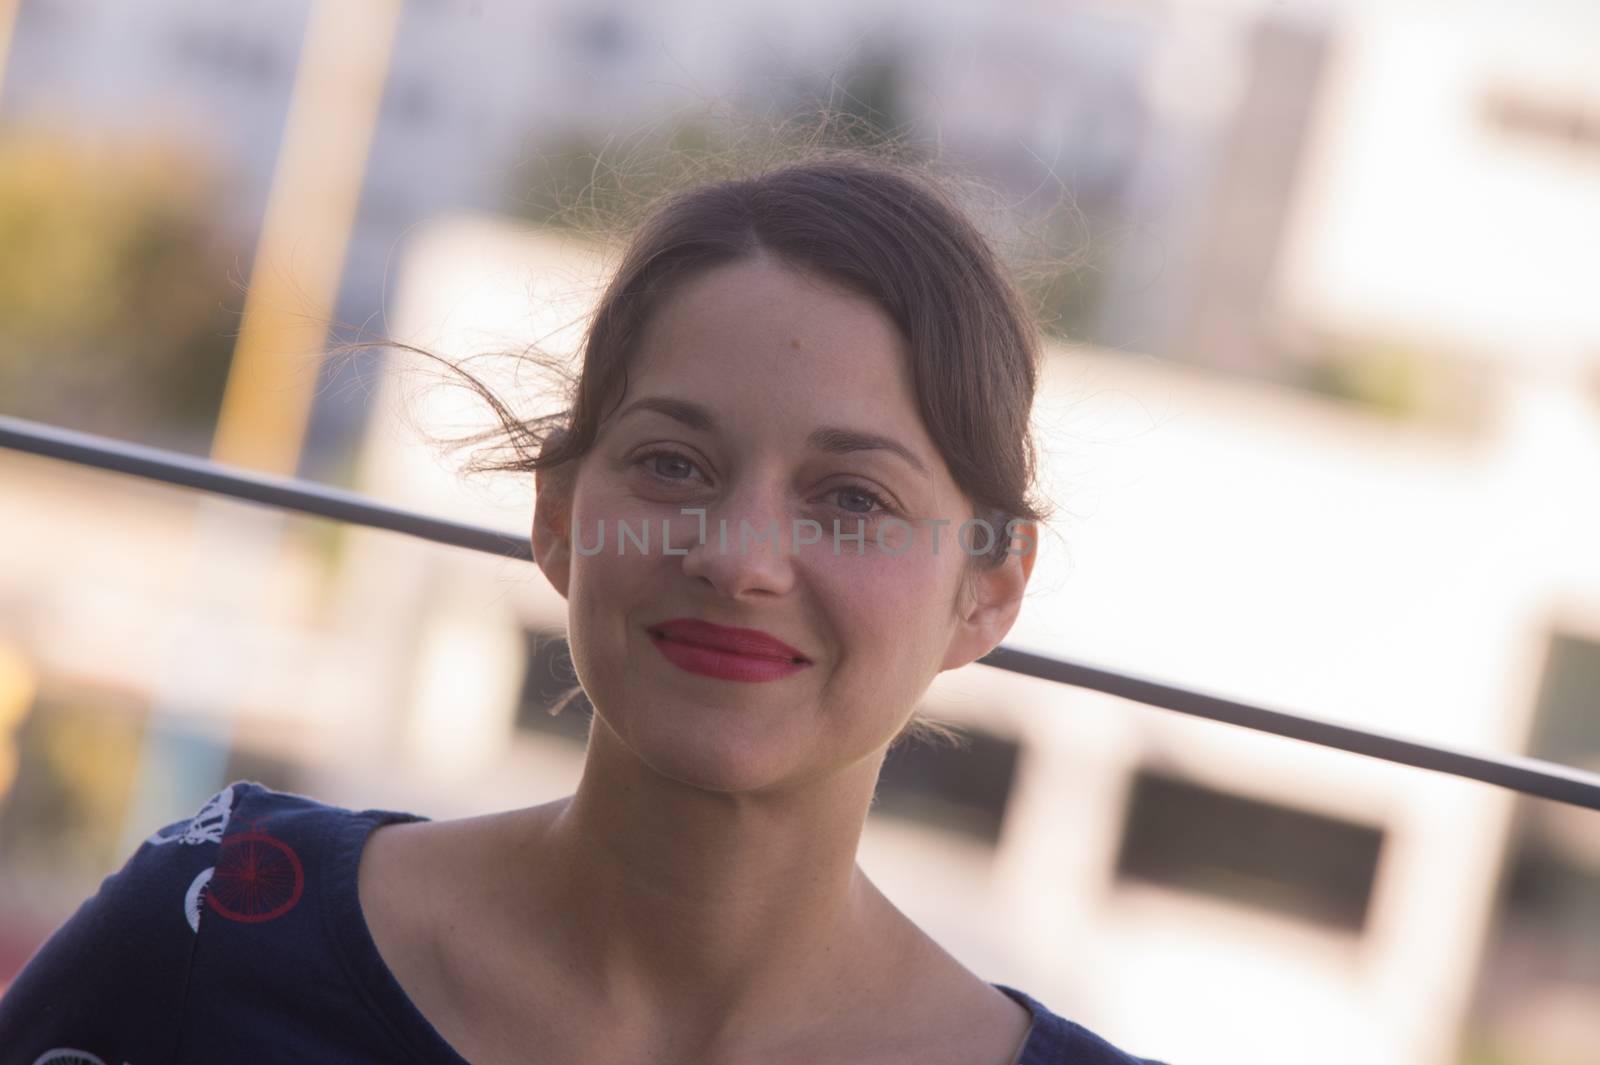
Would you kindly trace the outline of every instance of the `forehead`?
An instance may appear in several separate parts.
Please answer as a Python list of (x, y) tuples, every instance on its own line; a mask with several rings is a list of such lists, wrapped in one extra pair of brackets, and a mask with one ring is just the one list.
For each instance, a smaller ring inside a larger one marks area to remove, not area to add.
[(920, 429), (905, 343), (897, 327), (874, 302), (825, 279), (797, 271), (767, 256), (717, 266), (686, 280), (655, 309), (636, 350), (628, 375), (632, 395), (668, 388), (693, 389), (700, 400), (781, 400), (786, 408), (824, 408), (836, 418), (851, 414), (877, 426), (892, 425), (909, 433)]

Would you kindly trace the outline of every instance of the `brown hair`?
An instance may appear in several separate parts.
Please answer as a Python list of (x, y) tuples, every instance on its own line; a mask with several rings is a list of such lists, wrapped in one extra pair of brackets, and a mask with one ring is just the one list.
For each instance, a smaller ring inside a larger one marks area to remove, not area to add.
[[(732, 178), (700, 183), (658, 198), (638, 225), (587, 326), (578, 376), (568, 379), (560, 411), (524, 420), (471, 374), (452, 366), (495, 411), (497, 427), (460, 442), (494, 444), (502, 457), (479, 456), (468, 468), (477, 471), (548, 471), (545, 477), (570, 478), (593, 445), (604, 420), (624, 396), (631, 352), (653, 312), (686, 278), (700, 271), (762, 253), (837, 283), (878, 303), (907, 340), (913, 386), (920, 414), (957, 484), (997, 534), (992, 552), (969, 558), (969, 566), (997, 567), (1013, 544), (1004, 534), (1009, 520), (1044, 521), (1049, 510), (1033, 496), (1037, 454), (1029, 427), (1041, 356), (1038, 323), (994, 251), (945, 186), (922, 167), (894, 161), (884, 154), (836, 148)], [(956, 731), (918, 711), (897, 737), (961, 739)], [(582, 691), (575, 687), (549, 711), (557, 714)]]

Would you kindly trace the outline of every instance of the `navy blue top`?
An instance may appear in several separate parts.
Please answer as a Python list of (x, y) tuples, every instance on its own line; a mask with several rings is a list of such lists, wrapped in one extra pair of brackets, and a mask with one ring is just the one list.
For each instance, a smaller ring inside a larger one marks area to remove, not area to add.
[[(192, 1065), (330, 1062), (467, 1065), (407, 996), (375, 945), (358, 902), (357, 873), (362, 848), (373, 829), (391, 822), (429, 820), (419, 814), (379, 809), (353, 811), (239, 780), (210, 799), (195, 816), (156, 830), (36, 952), (0, 1001), (0, 1065)], [(1012, 987), (993, 985), (1031, 1010), (1035, 1020), (1016, 1065), (1161, 1065), (1132, 1057)]]

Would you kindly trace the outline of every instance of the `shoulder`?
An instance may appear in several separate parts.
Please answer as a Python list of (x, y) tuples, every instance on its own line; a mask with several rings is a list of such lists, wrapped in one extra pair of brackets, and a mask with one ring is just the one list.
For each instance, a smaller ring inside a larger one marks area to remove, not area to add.
[(1034, 1024), (1015, 1065), (1165, 1065), (1157, 1060), (1137, 1057), (1118, 1047), (1089, 1029), (1058, 1014), (1026, 993), (1007, 985), (995, 984), (997, 988), (1027, 1007), (1034, 1017)]
[(306, 893), (306, 864), (302, 857), (339, 826), (363, 815), (298, 795), (274, 791), (254, 781), (237, 780), (220, 789), (186, 817), (155, 828), (114, 873), (38, 948), (0, 1000), (0, 1046), (24, 1048), (25, 1060), (68, 1048), (109, 1061), (171, 1060), (192, 990), (191, 976), (221, 927), (257, 924), (282, 917), (301, 906)]
[(215, 863), (215, 849), (251, 785), (240, 782), (221, 789), (189, 816), (155, 829), (35, 952), (0, 1000), (0, 1045), (24, 1048), (30, 1056), (65, 1048), (116, 1052), (119, 1060), (162, 1060), (174, 1050), (162, 1028), (171, 1026), (180, 1014), (200, 916), (200, 892)]
[(61, 941), (92, 941), (98, 948), (116, 947), (125, 952), (152, 946), (156, 957), (185, 957), (187, 940), (167, 933), (182, 931), (192, 936), (198, 931), (201, 895), (206, 875), (214, 866), (225, 835), (239, 826), (241, 814), (258, 814), (266, 804), (257, 799), (268, 790), (252, 782), (236, 780), (205, 800), (196, 810), (178, 820), (153, 829), (115, 871), (104, 878), (99, 887), (38, 950), (20, 977), (38, 978), (40, 968), (69, 960)]
[(237, 780), (221, 788), (189, 816), (155, 829), (84, 907), (130, 917), (135, 909), (148, 919), (146, 927), (152, 932), (169, 930), (179, 918), (193, 936), (220, 920), (255, 923), (273, 919), (297, 906), (305, 891), (305, 857), (342, 826), (361, 820), (365, 815), (299, 794), (277, 791), (252, 780)]

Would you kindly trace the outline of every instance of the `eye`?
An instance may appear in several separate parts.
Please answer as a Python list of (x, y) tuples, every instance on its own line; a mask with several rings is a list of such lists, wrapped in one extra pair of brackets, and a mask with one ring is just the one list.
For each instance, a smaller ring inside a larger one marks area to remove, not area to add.
[(661, 472), (662, 466), (657, 464), (659, 460), (664, 460), (667, 469), (696, 469), (695, 463), (687, 457), (677, 452), (668, 450), (656, 450), (647, 453), (636, 459), (634, 465), (642, 467), (655, 479), (672, 483), (682, 483), (686, 478), (672, 475)]
[[(886, 513), (894, 513), (894, 508), (883, 496), (863, 485), (846, 485), (832, 489), (831, 493), (836, 495), (851, 496), (866, 500), (871, 506)], [(875, 512), (871, 510), (858, 510), (848, 507), (844, 507), (848, 512), (866, 516), (873, 516)]]

